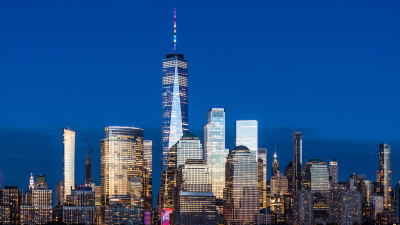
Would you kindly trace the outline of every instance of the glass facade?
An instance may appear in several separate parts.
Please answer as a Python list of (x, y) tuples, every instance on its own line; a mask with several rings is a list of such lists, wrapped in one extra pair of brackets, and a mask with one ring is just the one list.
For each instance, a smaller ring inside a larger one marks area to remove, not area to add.
[(212, 192), (210, 174), (208, 166), (203, 160), (195, 159), (188, 159), (183, 166), (179, 167), (178, 178), (177, 193), (179, 193), (176, 212), (177, 214), (177, 224), (217, 224), (218, 220), (217, 214), (215, 197)]
[(380, 175), (379, 184), (381, 194), (383, 194), (384, 198), (384, 207), (386, 208), (390, 208), (391, 206), (391, 195), (390, 197), (392, 190), (392, 177), (391, 156), (391, 146), (390, 146), (385, 143), (381, 143), (379, 146), (379, 177)]
[(256, 161), (258, 158), (257, 152), (258, 148), (258, 121), (254, 120), (239, 120), (237, 121), (236, 122), (236, 137), (235, 142), (236, 146), (245, 146), (249, 148), (250, 152), (256, 156)]
[(182, 54), (177, 54), (168, 54), (162, 63), (163, 70), (162, 87), (162, 159), (162, 168), (165, 172), (167, 165), (168, 151), (188, 130), (188, 63)]
[(313, 191), (328, 191), (329, 189), (329, 175), (327, 165), (323, 160), (319, 159), (310, 159), (306, 164), (304, 168), (303, 175), (303, 187), (306, 189)]
[[(138, 210), (140, 211), (143, 205), (143, 201), (141, 193), (142, 188), (141, 183), (143, 167), (143, 130), (139, 128), (129, 127), (110, 126), (105, 128), (105, 138), (101, 142), (101, 186), (102, 204), (106, 210), (105, 215), (112, 216), (114, 212), (118, 212), (122, 214)], [(105, 223), (108, 224), (117, 221), (131, 220), (133, 218), (113, 218), (105, 218)]]
[(250, 223), (254, 223), (255, 219), (259, 212), (260, 198), (260, 192), (258, 187), (257, 170), (257, 162), (254, 154), (245, 146), (236, 146), (228, 156), (226, 166), (226, 183), (224, 193), (224, 213), (229, 223), (235, 223), (239, 224)]
[(205, 158), (210, 169), (212, 186), (214, 195), (219, 199), (223, 199), (223, 190), (225, 186), (225, 165), (229, 150), (225, 148), (225, 109), (221, 108), (213, 108), (208, 111), (208, 120), (207, 125), (204, 126), (204, 150)]
[(65, 128), (63, 129), (64, 145), (64, 199), (66, 199), (66, 196), (71, 194), (71, 190), (75, 189), (75, 131), (70, 128)]
[(292, 172), (292, 183), (293, 193), (300, 190), (302, 186), (301, 182), (302, 180), (302, 136), (303, 136), (302, 132), (294, 132), (293, 137), (293, 151)]
[(186, 160), (191, 159), (198, 159), (203, 160), (204, 155), (202, 146), (201, 142), (199, 138), (189, 131), (188, 130), (180, 139), (177, 143), (177, 163), (176, 167), (178, 168), (183, 165), (185, 164)]

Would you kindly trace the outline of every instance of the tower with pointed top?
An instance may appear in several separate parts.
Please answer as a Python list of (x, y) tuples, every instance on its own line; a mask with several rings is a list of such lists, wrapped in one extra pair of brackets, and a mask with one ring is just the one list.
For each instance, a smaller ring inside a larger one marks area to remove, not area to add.
[(174, 38), (173, 53), (167, 54), (165, 59), (162, 62), (162, 141), (162, 171), (166, 171), (168, 154), (169, 149), (188, 131), (188, 61), (185, 59), (183, 54), (177, 53), (176, 18), (176, 10), (174, 10)]
[(279, 162), (278, 162), (276, 150), (275, 149), (274, 158), (271, 165), (271, 177), (273, 176), (277, 176), (277, 175), (279, 172)]

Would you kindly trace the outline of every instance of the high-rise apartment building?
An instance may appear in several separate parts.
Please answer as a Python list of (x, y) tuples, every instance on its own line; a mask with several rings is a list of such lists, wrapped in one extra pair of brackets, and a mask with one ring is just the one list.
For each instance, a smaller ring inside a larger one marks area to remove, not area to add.
[(0, 216), (0, 220), (5, 222), (6, 224), (8, 220), (10, 224), (20, 224), (20, 209), (22, 202), (22, 190), (18, 189), (18, 187), (16, 186), (4, 186), (4, 189), (0, 190), (0, 209), (4, 214)]
[(228, 156), (226, 166), (226, 183), (224, 193), (224, 213), (227, 219), (228, 223), (239, 224), (250, 223), (254, 223), (255, 219), (259, 212), (259, 204), (260, 192), (257, 185), (257, 163), (255, 154), (250, 152), (249, 148), (242, 146), (236, 146)]
[(379, 188), (382, 195), (383, 193), (384, 199), (384, 207), (387, 208), (391, 208), (391, 203), (392, 181), (392, 177), (391, 156), (391, 146), (386, 144), (387, 143), (381, 143), (379, 146), (379, 177), (380, 175), (379, 184)]
[(357, 224), (361, 223), (361, 211), (362, 199), (361, 194), (357, 191), (334, 186), (330, 191), (329, 210), (329, 219), (330, 223), (337, 224)]
[(213, 108), (208, 111), (207, 116), (207, 125), (204, 126), (204, 149), (205, 159), (210, 169), (212, 186), (213, 192), (217, 199), (223, 199), (223, 190), (225, 186), (225, 165), (229, 150), (225, 148), (225, 109), (221, 108)]
[(292, 171), (292, 186), (293, 190), (292, 193), (299, 191), (302, 187), (301, 180), (302, 182), (302, 136), (303, 136), (302, 132), (294, 132), (293, 137), (293, 157), (292, 166), (293, 164)]
[(64, 145), (64, 198), (62, 199), (66, 199), (66, 196), (71, 194), (71, 191), (75, 189), (75, 131), (68, 127), (63, 129)]
[(101, 142), (101, 185), (102, 205), (105, 209), (104, 216), (104, 224), (126, 223), (126, 221), (136, 221), (138, 224), (141, 220), (143, 201), (141, 192), (142, 188), (143, 154), (143, 129), (132, 127), (110, 126), (105, 128), (105, 137)]
[(96, 224), (96, 219), (95, 196), (95, 191), (89, 186), (78, 187), (78, 190), (73, 190), (70, 196), (67, 197), (71, 199), (69, 206), (63, 206), (63, 222), (70, 224), (87, 224), (92, 225)]
[(313, 195), (311, 191), (305, 189), (301, 189), (301, 190), (294, 193), (294, 198), (293, 203), (294, 201), (293, 214), (294, 216), (293, 223), (297, 225), (309, 224), (313, 224)]
[(176, 12), (174, 12), (174, 52), (166, 55), (166, 57), (162, 62), (162, 69), (163, 73), (162, 80), (162, 171), (165, 171), (167, 166), (168, 151), (188, 130), (188, 61), (185, 59), (183, 54), (178, 54), (176, 46)]
[(240, 120), (236, 121), (236, 132), (235, 143), (236, 147), (239, 146), (244, 146), (248, 148), (249, 148), (250, 152), (256, 156), (256, 161), (258, 158), (258, 152), (257, 154), (258, 146), (258, 121), (256, 120)]

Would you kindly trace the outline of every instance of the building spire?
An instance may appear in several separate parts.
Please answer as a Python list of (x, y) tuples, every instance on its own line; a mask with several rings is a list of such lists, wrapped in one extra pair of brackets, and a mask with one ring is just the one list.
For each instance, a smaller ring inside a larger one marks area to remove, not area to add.
[(34, 189), (35, 187), (33, 175), (33, 173), (31, 173), (30, 181), (29, 184), (29, 188), (27, 189)]
[(176, 37), (177, 39), (176, 34), (176, 8), (174, 8), (174, 53), (176, 53), (176, 46), (177, 48), (176, 43)]

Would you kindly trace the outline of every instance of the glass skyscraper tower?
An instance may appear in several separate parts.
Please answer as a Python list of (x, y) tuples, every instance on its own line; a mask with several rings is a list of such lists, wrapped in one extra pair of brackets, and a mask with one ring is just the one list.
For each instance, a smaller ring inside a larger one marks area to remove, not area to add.
[(225, 109), (221, 108), (213, 108), (208, 111), (208, 123), (204, 127), (204, 146), (205, 150), (204, 152), (207, 163), (211, 173), (211, 180), (213, 192), (217, 199), (223, 199), (223, 190), (225, 186), (225, 165), (229, 150), (225, 148)]
[(387, 143), (381, 143), (379, 146), (379, 182), (380, 192), (383, 194), (384, 198), (384, 204), (385, 208), (390, 207), (391, 207), (391, 195), (390, 197), (392, 190), (392, 178), (391, 157), (391, 146), (386, 144)]
[(178, 54), (176, 47), (176, 12), (174, 12), (174, 52), (170, 54), (167, 54), (166, 58), (162, 61), (163, 72), (162, 85), (162, 159), (162, 170), (165, 171), (167, 166), (168, 151), (183, 135), (188, 129), (188, 63), (183, 54)]
[(68, 127), (63, 129), (64, 145), (64, 201), (66, 198), (66, 196), (71, 194), (71, 190), (75, 189), (75, 131)]
[(256, 120), (239, 120), (237, 121), (236, 122), (236, 137), (235, 142), (236, 146), (246, 146), (250, 151), (250, 152), (256, 156), (256, 160), (258, 160), (258, 121)]

